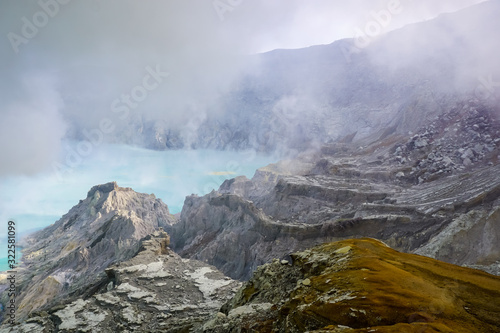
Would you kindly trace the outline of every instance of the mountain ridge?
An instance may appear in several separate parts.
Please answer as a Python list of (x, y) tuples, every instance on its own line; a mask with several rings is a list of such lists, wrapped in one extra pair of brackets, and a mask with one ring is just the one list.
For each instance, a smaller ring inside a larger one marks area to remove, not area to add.
[[(19, 244), (23, 249), (22, 265), (18, 268), (16, 287), (18, 291), (16, 301), (18, 306), (17, 317), (23, 319), (31, 312), (37, 309), (49, 306), (53, 303), (94, 292), (102, 287), (107, 278), (103, 270), (113, 263), (133, 257), (140, 249), (141, 241), (159, 228), (167, 227), (177, 220), (170, 214), (167, 206), (153, 195), (140, 194), (129, 188), (122, 188), (113, 182), (92, 187), (85, 199), (81, 201), (59, 220), (53, 224), (24, 238)], [(1, 301), (5, 302), (7, 294), (3, 292)]]

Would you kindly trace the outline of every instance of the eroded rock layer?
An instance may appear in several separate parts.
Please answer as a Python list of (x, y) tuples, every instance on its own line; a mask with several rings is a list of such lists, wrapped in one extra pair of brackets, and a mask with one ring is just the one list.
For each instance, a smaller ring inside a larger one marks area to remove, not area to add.
[(259, 169), (251, 180), (241, 177), (226, 181), (217, 191), (202, 197), (191, 196), (186, 199), (179, 223), (172, 227), (173, 247), (183, 255), (209, 262), (234, 278), (247, 280), (255, 268), (275, 257), (285, 258), (293, 251), (301, 250), (320, 243), (356, 237), (374, 237), (401, 251), (418, 253), (459, 265), (472, 265), (496, 274), (500, 274), (500, 253), (497, 245), (500, 241), (500, 127), (498, 106), (482, 104), (472, 99), (447, 110), (414, 133), (404, 136), (385, 130), (364, 141), (329, 144), (318, 151), (304, 153), (293, 159)]

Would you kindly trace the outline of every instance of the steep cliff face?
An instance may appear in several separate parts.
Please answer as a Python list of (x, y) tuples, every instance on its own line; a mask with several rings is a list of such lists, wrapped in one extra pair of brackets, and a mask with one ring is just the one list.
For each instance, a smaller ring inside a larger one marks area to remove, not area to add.
[(456, 266), (425, 257), (397, 252), (378, 241), (371, 239), (358, 239), (325, 244), (306, 251), (292, 254), (289, 261), (276, 260), (258, 268), (252, 278), (238, 292), (235, 297), (222, 308), (222, 312), (204, 325), (203, 332), (235, 332), (244, 331), (267, 332), (470, 332), (500, 332), (500, 278), (480, 271)]
[(284, 224), (272, 220), (250, 202), (235, 195), (222, 195), (215, 193), (202, 197), (187, 197), (179, 225), (172, 228), (172, 245), (181, 256), (209, 262), (231, 277), (237, 279), (248, 279), (255, 268), (273, 258), (285, 256), (294, 248), (308, 246), (325, 240), (325, 236), (320, 228), (294, 224)]
[[(173, 247), (184, 255), (210, 262), (235, 278), (248, 278), (252, 269), (273, 257), (286, 257), (291, 251), (303, 249), (323, 242), (355, 237), (372, 237), (383, 240), (398, 250), (423, 254), (458, 265), (475, 265), (494, 273), (499, 273), (500, 254), (496, 246), (500, 238), (500, 220), (498, 216), (500, 205), (500, 163), (500, 125), (497, 106), (472, 99), (449, 108), (410, 135), (399, 135), (388, 129), (356, 144), (342, 143), (326, 145), (318, 152), (306, 153), (291, 161), (285, 161), (258, 170), (252, 180), (241, 177), (226, 181), (218, 191), (204, 197), (188, 197), (179, 222), (173, 229)], [(235, 252), (238, 259), (231, 260)]]
[[(51, 226), (33, 234), (23, 241), (23, 253), (22, 264), (19, 268), (16, 281), (18, 290), (17, 303), (17, 318), (22, 320), (30, 313), (64, 300), (90, 295), (103, 286), (107, 278), (104, 270), (110, 265), (130, 258), (138, 252), (142, 239), (161, 227), (165, 228), (176, 222), (175, 217), (170, 214), (167, 206), (153, 195), (138, 193), (129, 188), (120, 188), (115, 182), (96, 186), (89, 191), (87, 197)], [(3, 292), (2, 301), (8, 296)]]

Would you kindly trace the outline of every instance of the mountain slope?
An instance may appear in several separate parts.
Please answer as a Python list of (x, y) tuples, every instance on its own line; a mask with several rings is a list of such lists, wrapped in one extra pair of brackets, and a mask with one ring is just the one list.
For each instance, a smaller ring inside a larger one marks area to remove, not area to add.
[[(55, 303), (80, 296), (89, 295), (100, 289), (107, 280), (104, 270), (110, 265), (130, 258), (137, 253), (144, 238), (159, 228), (169, 226), (177, 221), (169, 212), (167, 206), (153, 195), (140, 194), (129, 188), (121, 188), (114, 182), (95, 186), (88, 193), (86, 199), (82, 200), (57, 222), (50, 226), (29, 236), (24, 240), (22, 264), (18, 269), (16, 280), (18, 293), (16, 298), (17, 310), (17, 318), (23, 319), (33, 311), (48, 307)], [(5, 304), (7, 292), (2, 292), (2, 300)]]
[[(454, 104), (476, 98), (493, 101), (499, 101), (498, 79), (500, 72), (496, 55), (500, 52), (500, 43), (494, 32), (500, 30), (499, 22), (500, 4), (499, 0), (491, 0), (454, 13), (443, 15), (431, 20), (414, 24), (374, 38), (368, 46), (359, 48), (354, 39), (337, 40), (331, 44), (293, 50), (278, 50), (248, 57), (245, 73), (232, 84), (233, 89), (223, 95), (210, 105), (204, 105), (199, 115), (183, 126), (172, 127), (167, 121), (144, 118), (138, 113), (113, 141), (133, 143), (156, 149), (205, 148), (226, 149), (255, 149), (261, 151), (288, 153), (307, 150), (351, 134), (356, 141), (379, 131), (391, 128), (400, 135), (416, 129)], [(356, 52), (346, 54), (346, 50), (354, 47)]]
[(459, 267), (416, 255), (400, 253), (373, 239), (357, 239), (326, 244), (291, 255), (291, 261), (274, 261), (259, 268), (232, 300), (223, 307), (224, 316), (218, 315), (204, 326), (204, 332), (230, 332), (241, 331), (276, 332), (474, 332), (500, 332), (500, 278), (480, 271)]
[(73, 300), (61, 299), (51, 308), (31, 314), (29, 319), (19, 325), (0, 328), (0, 332), (97, 332), (127, 331), (140, 332), (187, 332), (198, 328), (229, 299), (233, 296), (241, 284), (226, 277), (214, 268), (198, 261), (182, 259), (168, 248), (169, 235), (162, 231), (157, 231), (142, 240), (139, 252), (130, 259), (111, 266), (106, 269), (105, 287), (95, 293), (90, 292)]

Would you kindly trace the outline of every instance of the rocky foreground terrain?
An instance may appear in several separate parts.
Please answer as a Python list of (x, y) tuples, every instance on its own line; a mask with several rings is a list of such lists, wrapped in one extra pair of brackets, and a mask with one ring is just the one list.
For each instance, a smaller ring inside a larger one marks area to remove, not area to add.
[(241, 284), (225, 276), (215, 268), (198, 261), (183, 259), (168, 248), (168, 235), (160, 230), (142, 240), (139, 252), (129, 260), (107, 267), (105, 271), (107, 279), (102, 290), (76, 298), (72, 301), (65, 301), (51, 307), (32, 313), (25, 323), (10, 330), (6, 329), (0, 331), (27, 332), (125, 332), (129, 331), (144, 332), (186, 332), (201, 325), (220, 309), (223, 304), (233, 296)]
[(240, 283), (224, 276), (214, 268), (195, 260), (182, 259), (167, 247), (168, 235), (160, 230), (144, 240), (138, 254), (130, 260), (106, 268), (108, 283), (105, 289), (75, 300), (64, 302), (49, 309), (32, 313), (29, 318), (19, 325), (3, 325), (0, 332), (203, 332), (478, 332), (500, 332), (500, 278), (474, 269), (460, 267), (421, 256), (401, 253), (374, 239), (357, 239), (325, 244), (305, 251), (292, 254), (289, 260), (275, 260), (258, 268), (250, 280), (240, 288)]
[(221, 309), (222, 313), (218, 314), (202, 328), (204, 332), (413, 332), (500, 332), (500, 326), (500, 278), (474, 270), (443, 263), (426, 257), (400, 253), (373, 239), (358, 239), (325, 244), (302, 252), (292, 254), (290, 261), (274, 261), (259, 267), (247, 284), (239, 290), (236, 296)]

